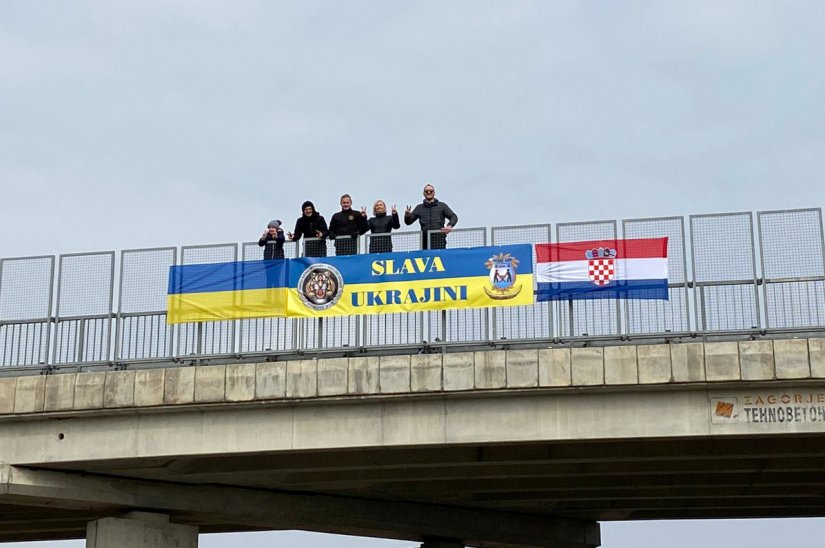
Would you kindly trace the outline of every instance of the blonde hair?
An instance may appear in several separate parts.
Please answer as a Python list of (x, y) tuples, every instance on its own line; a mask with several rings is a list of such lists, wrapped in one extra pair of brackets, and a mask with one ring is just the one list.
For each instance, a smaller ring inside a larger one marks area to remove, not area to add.
[(375, 213), (377, 205), (380, 203), (384, 205), (384, 209), (386, 210), (386, 204), (383, 200), (379, 199), (380, 200), (376, 200), (373, 205), (373, 213)]

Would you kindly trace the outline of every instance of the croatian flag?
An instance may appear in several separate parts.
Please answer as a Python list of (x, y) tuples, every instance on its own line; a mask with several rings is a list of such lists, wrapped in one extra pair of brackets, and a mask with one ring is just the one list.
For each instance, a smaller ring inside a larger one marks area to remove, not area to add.
[(537, 258), (535, 276), (538, 283), (537, 301), (619, 298), (630, 299), (668, 299), (667, 238), (588, 241), (535, 245)]

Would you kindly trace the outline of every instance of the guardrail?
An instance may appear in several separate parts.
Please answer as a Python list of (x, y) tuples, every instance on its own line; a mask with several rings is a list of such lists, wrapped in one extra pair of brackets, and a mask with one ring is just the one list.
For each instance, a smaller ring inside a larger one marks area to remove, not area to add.
[[(329, 352), (432, 351), (434, 347), (569, 341), (581, 342), (722, 335), (752, 337), (773, 333), (825, 331), (825, 257), (821, 208), (769, 211), (692, 215), (688, 219), (673, 217), (516, 226), (456, 229), (447, 237), (447, 248), (623, 238), (668, 237), (669, 301), (587, 300), (493, 309), (475, 309), (316, 319), (268, 318), (174, 325), (166, 325), (167, 270), (173, 265), (261, 259), (263, 249), (255, 242), (123, 250), (118, 255), (114, 251), (0, 259), (0, 370), (108, 365), (115, 366), (144, 363), (169, 363), (216, 358), (243, 359)], [(418, 250), (422, 238), (417, 230), (391, 234), (393, 251)], [(286, 258), (298, 257), (299, 245), (289, 241), (285, 247)], [(359, 240), (359, 253), (369, 249), (370, 239), (388, 237), (367, 235)], [(329, 257), (335, 254), (333, 242), (325, 241)]]

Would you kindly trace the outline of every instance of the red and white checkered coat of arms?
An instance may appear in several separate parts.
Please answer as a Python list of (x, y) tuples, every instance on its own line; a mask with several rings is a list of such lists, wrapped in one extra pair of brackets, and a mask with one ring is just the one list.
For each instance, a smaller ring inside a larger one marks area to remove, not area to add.
[(612, 281), (615, 275), (615, 259), (617, 254), (615, 249), (601, 248), (595, 248), (586, 251), (586, 256), (588, 260), (588, 277), (595, 285), (600, 286), (606, 285)]

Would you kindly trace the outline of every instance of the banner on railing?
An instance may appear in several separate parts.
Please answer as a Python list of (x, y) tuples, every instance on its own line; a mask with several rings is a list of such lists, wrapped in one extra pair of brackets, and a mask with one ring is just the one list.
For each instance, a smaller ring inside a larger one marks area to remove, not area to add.
[(668, 299), (667, 238), (649, 238), (645, 239), (623, 239), (545, 244), (536, 244), (536, 259), (537, 301), (584, 299)]
[(533, 303), (533, 278), (532, 245), (516, 245), (420, 251), (335, 257), (252, 261), (197, 265), (171, 266), (168, 289), (168, 323), (177, 323), (280, 316), (297, 317), (317, 317), (427, 311), (450, 309), (528, 305)]

